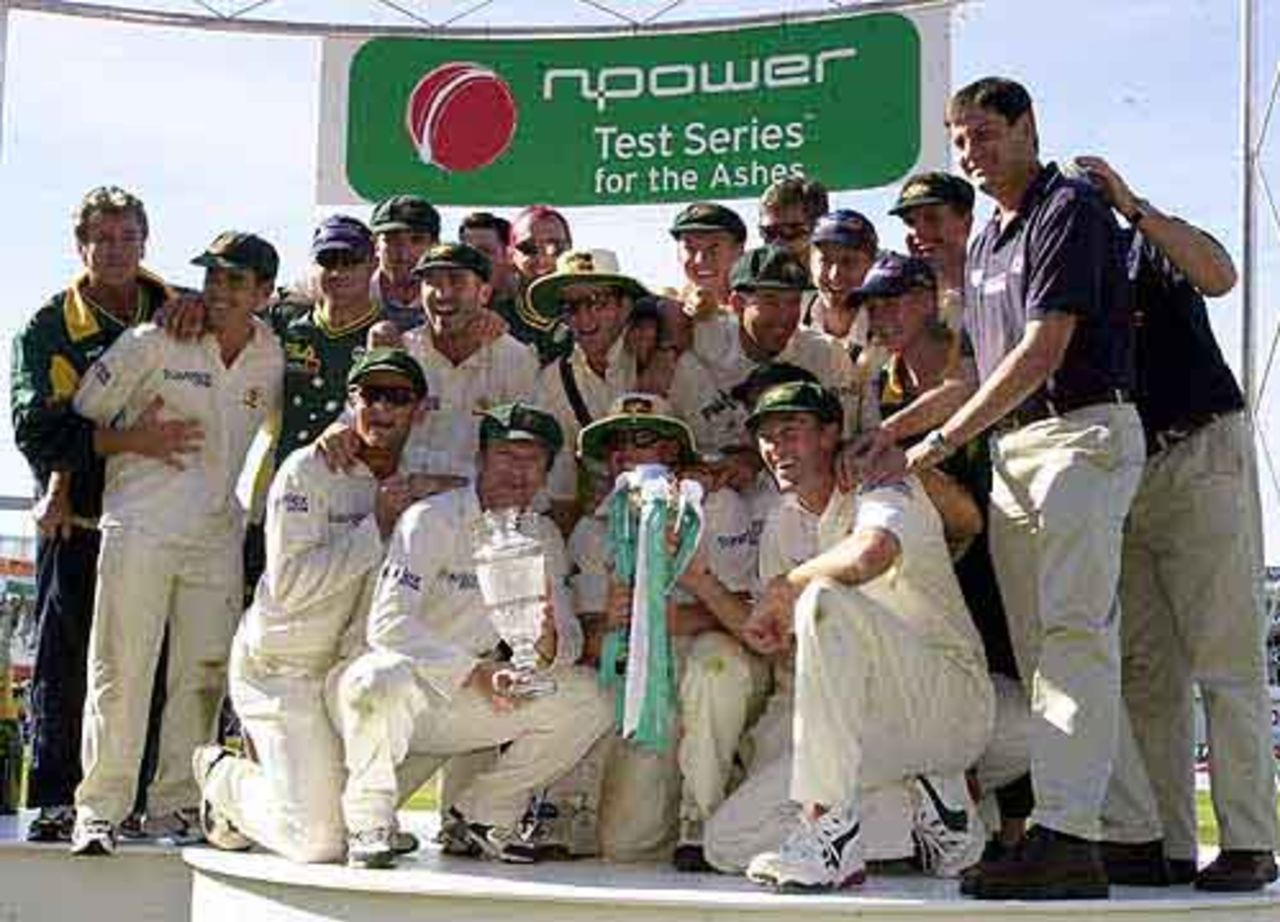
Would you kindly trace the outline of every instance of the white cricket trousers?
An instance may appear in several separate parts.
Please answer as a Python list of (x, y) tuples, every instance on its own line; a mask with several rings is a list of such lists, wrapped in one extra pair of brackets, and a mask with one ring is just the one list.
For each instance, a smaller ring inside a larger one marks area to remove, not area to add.
[(1145, 449), (1141, 424), (1132, 404), (1097, 404), (1033, 423), (992, 440), (993, 485), (989, 515), (991, 552), (1020, 673), (1029, 690), (1034, 719), (1029, 742), (1035, 806), (1031, 821), (1057, 831), (1093, 840), (1100, 838), (1099, 820), (1117, 751), (1126, 759), (1134, 747), (1120, 708), (1119, 600), (1117, 592), (1124, 521), (1141, 478)]
[(339, 861), (345, 853), (346, 835), (339, 804), (345, 777), (341, 743), (324, 703), (329, 659), (311, 664), (250, 656), (238, 641), (233, 646), (229, 672), (230, 695), (245, 734), (252, 740), (258, 762), (242, 757), (224, 757), (214, 767), (204, 787), (204, 797), (244, 834), (265, 848), (299, 863)]
[(795, 747), (789, 796), (797, 803), (829, 806), (863, 800), (863, 792), (919, 774), (961, 775), (986, 749), (992, 730), (995, 706), (992, 684), (980, 656), (969, 657), (931, 646), (908, 622), (856, 588), (823, 578), (808, 585), (795, 606), (795, 633), (797, 650), (793, 730)]
[(1193, 859), (1196, 853), (1193, 682), (1199, 684), (1205, 710), (1213, 804), (1223, 848), (1270, 851), (1276, 847), (1276, 798), (1265, 653), (1266, 617), (1262, 596), (1261, 520), (1252, 431), (1243, 413), (1232, 413), (1206, 425), (1187, 438), (1150, 457), (1126, 525), (1120, 580), (1123, 693), (1143, 760), (1116, 764), (1107, 804), (1107, 822), (1123, 828), (1162, 825), (1149, 816), (1143, 791), (1149, 780), (1163, 827), (1166, 852), (1175, 859)]
[(152, 684), (167, 626), (168, 630), (166, 701), (162, 712), (156, 776), (148, 791), (148, 813), (156, 816), (199, 805), (200, 793), (190, 771), (192, 749), (212, 739), (224, 691), (229, 647), (242, 606), (242, 565), (240, 532), (228, 533), (224, 540), (184, 543), (149, 535), (132, 528), (103, 529), (90, 645), (82, 743), (83, 778), (75, 794), (80, 814), (118, 824), (131, 812), (147, 729)]
[(673, 638), (679, 689), (678, 720), (671, 749), (664, 753), (644, 750), (618, 738), (606, 755), (599, 811), (599, 832), (602, 855), (617, 862), (668, 858), (681, 819), (705, 823), (727, 795), (742, 734), (761, 711), (769, 685), (769, 666), (728, 634), (710, 630), (692, 637)]
[(472, 822), (513, 829), (525, 810), (531, 791), (546, 786), (570, 769), (612, 724), (613, 706), (590, 671), (575, 667), (555, 671), (556, 692), (526, 701), (510, 712), (496, 712), (485, 696), (468, 687), (458, 688), (448, 699), (407, 669), (373, 680), (379, 691), (375, 699), (353, 707), (352, 683), (365, 684), (373, 653), (364, 655), (351, 664), (336, 681), (336, 714), (343, 743), (348, 776), (341, 800), (346, 826), (353, 834), (395, 824), (395, 809), (399, 800), (396, 768), (408, 755), (450, 756), (507, 744), (492, 766), (476, 775), (458, 795), (454, 805)]
[[(710, 864), (723, 873), (742, 874), (756, 854), (777, 849), (799, 823), (800, 807), (789, 795), (792, 766), (793, 683), (789, 666), (775, 668), (776, 687), (768, 702), (764, 713), (749, 731), (747, 743), (742, 749), (749, 755), (746, 778), (718, 807), (705, 826), (704, 854)], [(915, 851), (911, 837), (913, 804), (906, 784), (899, 781), (863, 793), (860, 806), (864, 855), (868, 860), (889, 860), (909, 857)]]

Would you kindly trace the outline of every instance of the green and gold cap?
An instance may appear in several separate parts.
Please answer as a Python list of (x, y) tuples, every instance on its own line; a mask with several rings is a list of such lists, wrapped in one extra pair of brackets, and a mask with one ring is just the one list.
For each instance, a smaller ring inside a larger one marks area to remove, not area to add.
[(491, 262), (485, 254), (475, 248), (463, 243), (442, 243), (428, 248), (419, 259), (411, 272), (415, 278), (422, 276), (429, 270), (443, 268), (460, 268), (470, 270), (480, 277), (482, 281), (489, 282), (491, 275)]
[(769, 290), (804, 291), (814, 289), (807, 267), (789, 250), (781, 246), (767, 245), (748, 251), (736, 261), (730, 273), (729, 281), (731, 289), (735, 291)]
[(747, 427), (754, 431), (766, 416), (784, 413), (807, 413), (815, 415), (822, 423), (840, 423), (843, 418), (843, 409), (837, 397), (829, 390), (817, 384), (805, 381), (793, 381), (772, 386), (761, 394), (747, 420)]
[(545, 445), (552, 456), (558, 454), (564, 444), (564, 437), (560, 425), (552, 415), (521, 400), (491, 407), (479, 413), (481, 417), (479, 439), (482, 448), (492, 441), (538, 441)]
[(277, 251), (267, 240), (250, 233), (235, 231), (225, 231), (217, 236), (202, 253), (191, 260), (192, 264), (208, 268), (239, 269), (250, 270), (265, 280), (274, 280), (278, 271), (279, 261)]
[(362, 378), (376, 372), (393, 372), (406, 378), (415, 392), (421, 397), (428, 393), (428, 385), (422, 368), (418, 361), (403, 349), (386, 347), (379, 347), (366, 351), (355, 360), (347, 376), (347, 384), (349, 388), (358, 384)]

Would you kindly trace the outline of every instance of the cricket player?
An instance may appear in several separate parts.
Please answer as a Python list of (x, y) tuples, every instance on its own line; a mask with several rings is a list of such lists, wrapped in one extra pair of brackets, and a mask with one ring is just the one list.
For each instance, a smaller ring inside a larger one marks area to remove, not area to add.
[(266, 569), (257, 586), (254, 601), (237, 630), (231, 653), (229, 684), (231, 699), (258, 759), (239, 757), (219, 746), (201, 746), (193, 756), (193, 772), (202, 789), (202, 828), (212, 845), (236, 850), (254, 842), (297, 862), (341, 861), (346, 850), (346, 833), (338, 803), (345, 778), (341, 743), (325, 707), (325, 679), (363, 649), (365, 620), (387, 539), (400, 515), (414, 500), (414, 483), (400, 472), (401, 455), (413, 421), (424, 413), (428, 386), (417, 362), (401, 350), (377, 349), (365, 353), (348, 372), (348, 394), (358, 456), (350, 471), (332, 470), (315, 445), (293, 452), (278, 471), (268, 498)]
[[(671, 856), (677, 868), (692, 871), (709, 869), (703, 857), (702, 826), (728, 791), (739, 739), (767, 694), (768, 669), (734, 637), (745, 615), (745, 598), (754, 585), (756, 557), (750, 538), (750, 515), (746, 502), (732, 489), (716, 489), (704, 499), (705, 524), (700, 549), (679, 582), (668, 609), (667, 627), (671, 637), (679, 686), (678, 743), (668, 752), (649, 752), (617, 739), (606, 759), (599, 813), (601, 853), (612, 860), (638, 860)], [(579, 448), (583, 458), (606, 467), (611, 480), (641, 464), (662, 464), (675, 471), (696, 463), (695, 445), (687, 426), (673, 415), (666, 401), (657, 395), (636, 393), (620, 396), (607, 415), (582, 431)], [(580, 520), (570, 540), (576, 608), (591, 637), (628, 624), (633, 588), (614, 580), (607, 537), (608, 503), (602, 503), (592, 516)]]
[(871, 392), (857, 379), (851, 358), (838, 342), (815, 331), (800, 328), (802, 297), (813, 287), (806, 264), (784, 248), (768, 246), (750, 250), (735, 264), (730, 278), (734, 313), (696, 326), (692, 347), (679, 359), (669, 393), (676, 414), (687, 421), (703, 451), (734, 449), (751, 445), (745, 429), (746, 412), (731, 393), (761, 363), (783, 362), (803, 367), (838, 394), (845, 408), (845, 427), (852, 434), (879, 422), (874, 400), (866, 399)]
[(273, 246), (255, 235), (229, 231), (220, 235), (192, 262), (205, 268), (204, 297), (209, 331), (194, 341), (180, 341), (151, 323), (128, 330), (88, 371), (73, 401), (77, 412), (103, 426), (117, 422), (126, 427), (159, 399), (165, 412), (197, 422), (204, 433), (200, 449), (176, 464), (134, 455), (115, 455), (107, 463), (101, 524), (102, 540), (90, 651), (82, 757), (84, 776), (76, 791), (77, 814), (71, 847), (74, 854), (112, 854), (117, 827), (133, 803), (153, 678), (163, 641), (168, 632), (168, 673), (156, 775), (147, 806), (152, 817), (171, 816), (174, 838), (198, 836), (196, 818), (199, 796), (189, 771), (190, 751), (211, 736), (222, 699), (228, 648), (240, 612), (242, 513), (233, 491), (252, 439), (280, 410), (284, 354), (268, 327), (254, 315), (269, 298), (279, 262)]
[(856, 363), (867, 343), (866, 318), (847, 300), (850, 293), (860, 285), (878, 255), (879, 243), (875, 227), (864, 215), (851, 209), (840, 209), (819, 218), (811, 235), (809, 266), (815, 289), (805, 300), (802, 316), (802, 325), (832, 337), (842, 344)]
[(412, 272), (424, 252), (439, 242), (441, 225), (439, 212), (425, 199), (418, 195), (402, 194), (382, 200), (374, 206), (368, 227), (374, 236), (377, 268), (370, 281), (370, 296), (374, 303), (380, 305), (382, 316), (403, 333), (421, 326), (425, 319), (418, 281)]
[(711, 319), (723, 311), (728, 311), (731, 292), (730, 275), (733, 266), (742, 255), (747, 237), (747, 228), (740, 216), (730, 208), (714, 202), (696, 202), (681, 210), (668, 231), (677, 244), (684, 283), (676, 294), (685, 314), (695, 320)]
[(531, 397), (539, 369), (534, 351), (506, 333), (493, 337), (483, 322), (490, 294), (491, 265), (481, 252), (465, 244), (440, 244), (427, 250), (412, 271), (419, 283), (427, 322), (404, 336), (404, 348), (421, 363), (428, 382), (430, 411), (423, 425), (416, 426), (406, 453), (412, 465), (435, 473), (473, 477), (478, 445), (474, 413), (489, 407)]
[(637, 388), (637, 364), (624, 335), (636, 300), (650, 294), (638, 281), (621, 273), (616, 255), (608, 250), (571, 250), (561, 255), (554, 272), (540, 276), (527, 290), (529, 308), (550, 321), (563, 319), (572, 333), (573, 352), (542, 369), (536, 385), (536, 401), (555, 417), (569, 445), (556, 459), (547, 483), (553, 515), (565, 534), (569, 534), (579, 510), (578, 468), (574, 454), (578, 433), (583, 427), (606, 414), (616, 398)]
[(581, 653), (581, 635), (575, 633), (566, 590), (563, 545), (551, 520), (541, 519), (551, 593), (538, 651), (553, 668), (556, 691), (528, 700), (511, 696), (510, 671), (498, 654), (499, 641), (480, 594), (474, 565), (473, 532), (485, 511), (528, 509), (561, 445), (560, 428), (549, 414), (520, 402), (493, 407), (481, 417), (477, 484), (413, 505), (396, 528), (375, 591), (367, 628), (368, 651), (343, 671), (329, 705), (342, 734), (348, 776), (341, 800), (348, 833), (348, 864), (363, 867), (387, 867), (394, 863), (393, 831), (399, 796), (395, 767), (408, 756), (446, 757), (504, 746), (492, 766), (477, 773), (459, 793), (443, 824), (453, 852), (470, 850), (493, 861), (526, 862), (536, 857), (515, 831), (531, 793), (566, 772), (612, 724), (612, 706), (589, 671), (571, 666)]
[(917, 811), (914, 830), (924, 866), (944, 875), (954, 874), (980, 857), (984, 836), (961, 776), (986, 747), (993, 719), (994, 698), (981, 646), (952, 569), (938, 515), (915, 478), (855, 493), (836, 491), (833, 458), (839, 440), (838, 413), (831, 393), (806, 382), (775, 386), (762, 395), (749, 421), (762, 453), (782, 489), (811, 510), (823, 510), (818, 525), (819, 554), (768, 582), (741, 633), (758, 650), (766, 655), (783, 651), (794, 631), (796, 646), (793, 755), (789, 797), (802, 806), (802, 819), (778, 849), (757, 854), (746, 870), (752, 880), (779, 888), (832, 889), (861, 881), (865, 874), (863, 804), (877, 787), (913, 779)]

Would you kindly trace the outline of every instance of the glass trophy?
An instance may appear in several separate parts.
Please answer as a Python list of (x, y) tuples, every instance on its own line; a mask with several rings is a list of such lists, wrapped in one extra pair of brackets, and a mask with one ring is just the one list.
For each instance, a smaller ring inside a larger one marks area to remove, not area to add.
[(512, 651), (512, 670), (515, 676), (508, 694), (517, 697), (536, 697), (555, 691), (555, 681), (538, 669), (538, 654), (535, 646), (541, 633), (548, 597), (545, 548), (538, 534), (538, 516), (533, 513), (506, 510), (484, 513), (473, 529), (474, 558), (480, 592), (495, 631)]

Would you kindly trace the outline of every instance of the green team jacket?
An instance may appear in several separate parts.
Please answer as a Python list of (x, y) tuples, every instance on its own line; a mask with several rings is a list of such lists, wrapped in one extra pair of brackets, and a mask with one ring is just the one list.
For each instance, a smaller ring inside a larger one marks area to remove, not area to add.
[[(88, 276), (82, 275), (40, 307), (12, 340), (10, 406), (16, 445), (28, 461), (42, 494), (54, 469), (72, 473), (72, 513), (86, 520), (95, 519), (100, 515), (105, 463), (93, 450), (94, 423), (76, 414), (70, 406), (82, 376), (128, 326), (97, 306), (82, 294)], [(139, 303), (132, 324), (149, 320), (172, 292), (161, 279), (144, 271), (139, 275), (140, 291)]]

